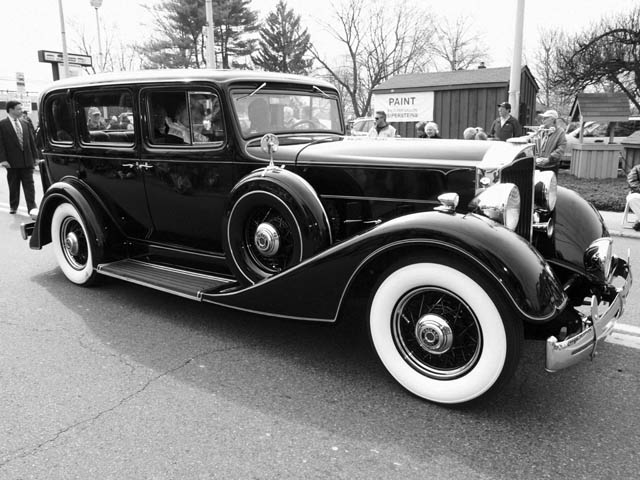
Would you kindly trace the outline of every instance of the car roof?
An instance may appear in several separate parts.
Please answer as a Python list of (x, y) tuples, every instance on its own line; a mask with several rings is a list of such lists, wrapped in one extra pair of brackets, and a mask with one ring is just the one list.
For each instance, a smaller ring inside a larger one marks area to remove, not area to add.
[(128, 72), (112, 72), (65, 79), (53, 82), (41, 92), (41, 97), (52, 91), (68, 88), (101, 85), (142, 84), (174, 81), (187, 83), (197, 81), (213, 81), (218, 83), (245, 82), (263, 82), (296, 83), (311, 86), (315, 85), (321, 88), (335, 90), (332, 84), (319, 78), (298, 75), (246, 70), (198, 69), (159, 69), (157, 70), (147, 70)]

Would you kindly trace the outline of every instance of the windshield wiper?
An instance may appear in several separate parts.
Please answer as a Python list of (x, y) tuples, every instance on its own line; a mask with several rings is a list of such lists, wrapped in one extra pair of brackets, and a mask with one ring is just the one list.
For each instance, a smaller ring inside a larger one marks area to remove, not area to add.
[(323, 90), (318, 87), (314, 85), (313, 84), (313, 89), (314, 89), (320, 92), (324, 97), (329, 98), (330, 98)]
[(250, 94), (242, 96), (236, 99), (236, 101), (238, 101), (245, 98), (250, 97), (254, 95), (259, 91), (265, 87), (267, 85), (265, 81), (252, 92)]

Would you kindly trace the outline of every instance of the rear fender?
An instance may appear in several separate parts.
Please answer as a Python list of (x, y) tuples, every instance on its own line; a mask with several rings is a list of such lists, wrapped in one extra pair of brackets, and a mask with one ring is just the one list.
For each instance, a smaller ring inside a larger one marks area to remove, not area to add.
[(345, 297), (358, 287), (372, 288), (382, 267), (405, 256), (423, 252), (441, 252), (462, 257), (487, 273), (505, 293), (515, 310), (530, 322), (544, 322), (553, 318), (566, 305), (566, 297), (555, 275), (543, 258), (525, 241), (513, 232), (480, 215), (453, 215), (436, 212), (422, 212), (394, 219), (326, 250), (282, 273), (242, 290), (217, 294), (204, 294), (203, 300), (243, 310), (291, 318), (333, 322), (337, 319)]
[(73, 204), (85, 221), (90, 235), (93, 239), (97, 257), (101, 258), (107, 243), (107, 235), (108, 227), (111, 223), (104, 214), (104, 210), (87, 186), (73, 178), (69, 178), (53, 184), (47, 189), (41, 203), (37, 220), (29, 244), (31, 249), (39, 249), (51, 242), (51, 231), (50, 227), (53, 213), (60, 204), (65, 202)]

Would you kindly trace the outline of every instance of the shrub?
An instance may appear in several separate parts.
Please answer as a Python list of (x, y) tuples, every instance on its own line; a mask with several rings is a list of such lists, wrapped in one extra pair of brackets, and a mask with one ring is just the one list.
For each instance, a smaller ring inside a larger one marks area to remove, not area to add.
[(558, 185), (574, 190), (591, 203), (599, 210), (608, 211), (622, 212), (624, 209), (628, 188), (625, 174), (620, 174), (616, 179), (590, 179), (578, 178), (573, 175), (569, 174), (567, 170), (560, 170), (558, 177)]

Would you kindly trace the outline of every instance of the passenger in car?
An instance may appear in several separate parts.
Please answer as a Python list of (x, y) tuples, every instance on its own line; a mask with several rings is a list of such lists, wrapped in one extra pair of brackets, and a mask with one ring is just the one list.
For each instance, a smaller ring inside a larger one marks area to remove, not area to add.
[(248, 113), (250, 123), (249, 130), (251, 133), (262, 132), (267, 132), (270, 123), (269, 118), (269, 111), (267, 102), (262, 97), (254, 100), (249, 104)]
[(96, 107), (92, 107), (88, 109), (88, 115), (87, 126), (89, 131), (96, 130), (105, 130), (107, 127), (106, 123), (102, 117), (100, 110)]
[[(192, 126), (189, 122), (189, 112), (185, 103), (184, 102), (176, 109), (175, 119), (170, 118), (169, 116), (165, 117), (165, 122), (168, 129), (167, 134), (180, 138), (187, 144), (191, 144)], [(201, 104), (195, 104), (192, 109), (192, 118), (194, 123), (202, 122), (204, 118), (204, 109)], [(210, 140), (207, 137), (197, 132), (193, 131), (193, 143), (200, 143), (207, 142)]]

